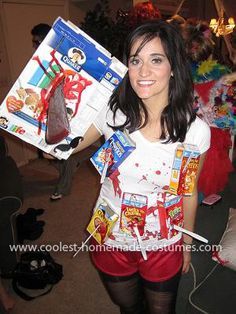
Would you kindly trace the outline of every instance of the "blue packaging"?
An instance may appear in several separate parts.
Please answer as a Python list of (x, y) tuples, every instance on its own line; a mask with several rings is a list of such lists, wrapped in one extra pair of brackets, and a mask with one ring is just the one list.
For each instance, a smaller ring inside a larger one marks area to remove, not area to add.
[[(126, 133), (117, 130), (94, 154), (90, 159), (90, 160), (101, 175), (110, 176), (132, 152), (135, 148), (135, 144)], [(106, 172), (104, 175), (104, 168)]]

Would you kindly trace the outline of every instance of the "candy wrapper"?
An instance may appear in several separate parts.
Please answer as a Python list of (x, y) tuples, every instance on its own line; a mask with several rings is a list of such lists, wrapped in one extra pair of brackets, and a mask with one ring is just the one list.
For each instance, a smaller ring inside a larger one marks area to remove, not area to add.
[(106, 176), (110, 176), (119, 166), (132, 152), (136, 148), (134, 143), (127, 134), (118, 130), (100, 147), (90, 159), (93, 164), (102, 177)]
[[(67, 159), (96, 117), (99, 112), (106, 106), (112, 93), (122, 80), (128, 69), (100, 45), (75, 25), (59, 17), (54, 23), (49, 33), (31, 58), (0, 106), (0, 128), (60, 159)], [(49, 125), (48, 112), (51, 118)]]
[(176, 149), (174, 160), (171, 172), (171, 177), (169, 187), (169, 192), (178, 195), (192, 195), (194, 188), (200, 157), (200, 153), (197, 146), (189, 144), (179, 144)]
[(181, 196), (177, 196), (166, 193), (163, 198), (163, 199), (158, 201), (157, 205), (160, 223), (160, 238), (164, 238), (169, 239), (174, 236), (178, 233), (173, 227), (173, 225), (178, 225), (176, 226), (182, 227), (183, 225), (183, 201)]
[(113, 227), (119, 216), (111, 209), (107, 203), (103, 200), (96, 208), (89, 224), (87, 227), (87, 230), (99, 244), (103, 244), (106, 239), (110, 234)]

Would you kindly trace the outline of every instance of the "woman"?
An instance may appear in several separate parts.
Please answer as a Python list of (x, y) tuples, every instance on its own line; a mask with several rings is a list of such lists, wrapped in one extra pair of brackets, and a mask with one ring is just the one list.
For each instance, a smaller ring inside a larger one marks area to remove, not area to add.
[[(100, 191), (100, 197), (108, 203), (112, 210), (118, 214), (119, 218), (113, 227), (111, 235), (105, 241), (105, 250), (96, 250), (91, 256), (112, 299), (120, 308), (122, 313), (143, 313), (144, 298), (151, 313), (174, 313), (176, 295), (181, 272), (188, 272), (191, 257), (189, 251), (173, 250), (168, 250), (169, 247), (182, 243), (182, 236), (184, 243), (191, 244), (192, 240), (189, 236), (178, 233), (169, 239), (159, 238), (158, 198), (164, 195), (169, 184), (171, 169), (177, 145), (183, 142), (197, 145), (201, 153), (199, 173), (203, 162), (205, 153), (209, 146), (210, 134), (208, 125), (196, 117), (192, 109), (192, 88), (191, 73), (187, 65), (185, 51), (181, 36), (173, 26), (163, 21), (153, 21), (142, 25), (132, 32), (127, 39), (124, 54), (124, 62), (128, 67), (128, 74), (113, 94), (107, 110), (103, 110), (86, 133), (83, 142), (77, 147), (76, 151), (81, 150), (94, 142), (103, 134), (107, 140), (117, 130), (127, 130), (131, 139), (135, 142), (136, 148), (123, 162), (119, 167), (115, 177), (106, 177)], [(146, 218), (143, 235), (141, 235), (142, 246), (148, 256), (146, 260), (138, 249), (138, 240), (135, 232), (127, 233), (120, 229), (121, 209), (123, 205), (123, 197), (125, 193), (130, 193), (135, 197), (147, 198), (146, 211)], [(197, 188), (190, 197), (183, 197), (184, 227), (189, 230), (193, 230), (197, 203)], [(165, 250), (153, 250), (158, 246), (166, 246)], [(119, 194), (115, 188), (114, 179), (119, 185)]]

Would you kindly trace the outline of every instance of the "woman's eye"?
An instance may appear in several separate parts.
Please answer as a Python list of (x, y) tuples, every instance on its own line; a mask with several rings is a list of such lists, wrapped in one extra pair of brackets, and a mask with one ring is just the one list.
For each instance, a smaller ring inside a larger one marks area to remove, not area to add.
[(163, 61), (162, 60), (161, 58), (154, 58), (153, 60), (152, 58), (152, 63), (155, 64), (159, 64)]
[(130, 65), (138, 65), (140, 62), (140, 60), (136, 58), (132, 58), (131, 60), (130, 58), (130, 62), (129, 60)]

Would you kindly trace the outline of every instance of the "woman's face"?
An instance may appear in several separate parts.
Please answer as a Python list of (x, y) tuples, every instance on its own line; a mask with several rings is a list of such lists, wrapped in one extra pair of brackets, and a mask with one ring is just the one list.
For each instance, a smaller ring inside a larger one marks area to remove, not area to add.
[(131, 50), (130, 57), (128, 63), (129, 74), (130, 82), (132, 87), (136, 93), (142, 100), (146, 104), (155, 104), (159, 101), (167, 103), (168, 99), (169, 82), (171, 75), (171, 67), (167, 57), (164, 51), (160, 38), (155, 38), (147, 43), (145, 45), (137, 55), (134, 55), (142, 42), (143, 38), (139, 38), (134, 44)]

